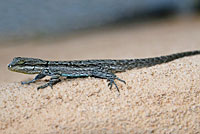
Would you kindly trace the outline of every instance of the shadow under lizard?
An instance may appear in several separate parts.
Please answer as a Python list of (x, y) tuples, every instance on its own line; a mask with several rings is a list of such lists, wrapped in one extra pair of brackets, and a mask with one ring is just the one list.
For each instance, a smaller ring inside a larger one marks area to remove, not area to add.
[(40, 79), (44, 78), (46, 76), (51, 76), (50, 80), (45, 84), (36, 88), (39, 89), (46, 88), (47, 86), (54, 87), (52, 86), (61, 81), (60, 77), (74, 78), (87, 77), (92, 77), (106, 79), (109, 81), (108, 85), (111, 90), (113, 83), (117, 89), (119, 93), (119, 89), (114, 80), (118, 80), (124, 83), (126, 83), (125, 81), (119, 78), (115, 75), (115, 73), (122, 72), (136, 68), (140, 68), (149, 67), (160, 64), (166, 63), (183, 57), (195, 55), (200, 54), (200, 51), (196, 50), (198, 51), (191, 51), (179, 53), (163, 56), (150, 58), (136, 59), (113, 60), (108, 59), (104, 60), (84, 60), (62, 61), (51, 61), (43, 60), (35, 58), (15, 57), (12, 62), (7, 66), (9, 70), (21, 73), (30, 74), (37, 74), (35, 78), (31, 81), (21, 82), (23, 84), (28, 84), (33, 83)]

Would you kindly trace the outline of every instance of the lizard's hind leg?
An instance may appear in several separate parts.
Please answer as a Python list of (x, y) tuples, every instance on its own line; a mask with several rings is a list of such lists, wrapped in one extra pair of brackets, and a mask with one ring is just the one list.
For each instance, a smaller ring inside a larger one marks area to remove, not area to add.
[(116, 83), (115, 84), (115, 79), (120, 81), (124, 83), (125, 84), (127, 83), (123, 80), (122, 80), (119, 78), (114, 74), (109, 72), (96, 71), (92, 73), (94, 74), (91, 76), (98, 78), (107, 79), (107, 81), (109, 81), (108, 85), (110, 88), (111, 89), (112, 89), (112, 85), (114, 84), (118, 92), (120, 92), (118, 87)]

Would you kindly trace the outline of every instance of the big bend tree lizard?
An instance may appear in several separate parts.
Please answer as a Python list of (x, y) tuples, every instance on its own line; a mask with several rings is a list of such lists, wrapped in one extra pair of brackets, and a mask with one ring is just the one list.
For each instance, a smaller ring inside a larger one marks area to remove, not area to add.
[(51, 76), (49, 82), (43, 85), (38, 87), (37, 89), (41, 89), (47, 87), (47, 86), (54, 87), (52, 86), (61, 81), (60, 77), (74, 78), (85, 77), (92, 77), (106, 79), (109, 81), (108, 85), (111, 90), (113, 83), (119, 92), (119, 88), (115, 82), (115, 80), (118, 80), (124, 83), (126, 82), (115, 75), (115, 73), (122, 72), (136, 68), (150, 67), (156, 65), (166, 63), (186, 56), (190, 56), (200, 54), (200, 51), (196, 50), (198, 51), (192, 51), (173, 54), (170, 55), (151, 58), (135, 59), (113, 60), (109, 59), (103, 60), (84, 60), (62, 61), (50, 61), (33, 58), (15, 57), (12, 62), (7, 66), (9, 70), (21, 73), (30, 74), (37, 74), (35, 78), (34, 79), (30, 81), (22, 82), (22, 84), (28, 84), (33, 83), (40, 79), (44, 78), (46, 76)]

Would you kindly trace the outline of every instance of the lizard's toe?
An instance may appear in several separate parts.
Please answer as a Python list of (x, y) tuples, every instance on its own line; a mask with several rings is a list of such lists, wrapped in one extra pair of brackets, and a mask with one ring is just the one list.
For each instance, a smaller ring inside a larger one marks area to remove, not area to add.
[(127, 82), (123, 80), (117, 77), (116, 79), (124, 83), (125, 85), (126, 83)]
[(108, 84), (108, 86), (111, 90), (112, 89), (113, 81), (110, 80)]

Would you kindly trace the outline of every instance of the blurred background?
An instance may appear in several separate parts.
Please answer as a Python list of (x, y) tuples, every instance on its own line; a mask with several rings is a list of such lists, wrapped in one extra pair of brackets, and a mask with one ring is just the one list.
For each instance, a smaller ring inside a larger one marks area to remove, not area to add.
[(200, 4), (198, 0), (132, 0), (83, 0), (85, 1), (79, 0), (61, 0), (57, 1), (53, 0), (44, 1), (36, 0), (28, 0), (30, 1), (22, 0), (14, 1), (10, 0), (0, 1), (0, 40), (22, 40), (44, 38), (49, 37), (47, 36), (56, 37), (63, 36), (63, 34), (74, 32), (85, 29), (94, 28), (107, 25), (116, 24), (124, 22), (129, 23), (135, 23), (145, 21), (148, 19), (153, 19), (157, 18), (170, 16), (175, 15), (194, 14), (198, 9)]
[(0, 81), (11, 81), (16, 80), (15, 77), (11, 77), (10, 72), (7, 71), (7, 65), (15, 56), (34, 57), (52, 60), (63, 60), (86, 59), (92, 59), (113, 58), (117, 59), (146, 57), (162, 55), (176, 52), (196, 49), (200, 49), (200, 19), (199, 15), (200, 7), (200, 0), (115, 0), (61, 0), (57, 1), (53, 0), (44, 1), (36, 0), (21, 0), (15, 1), (8, 0), (4, 1), (0, 1), (0, 75)]

